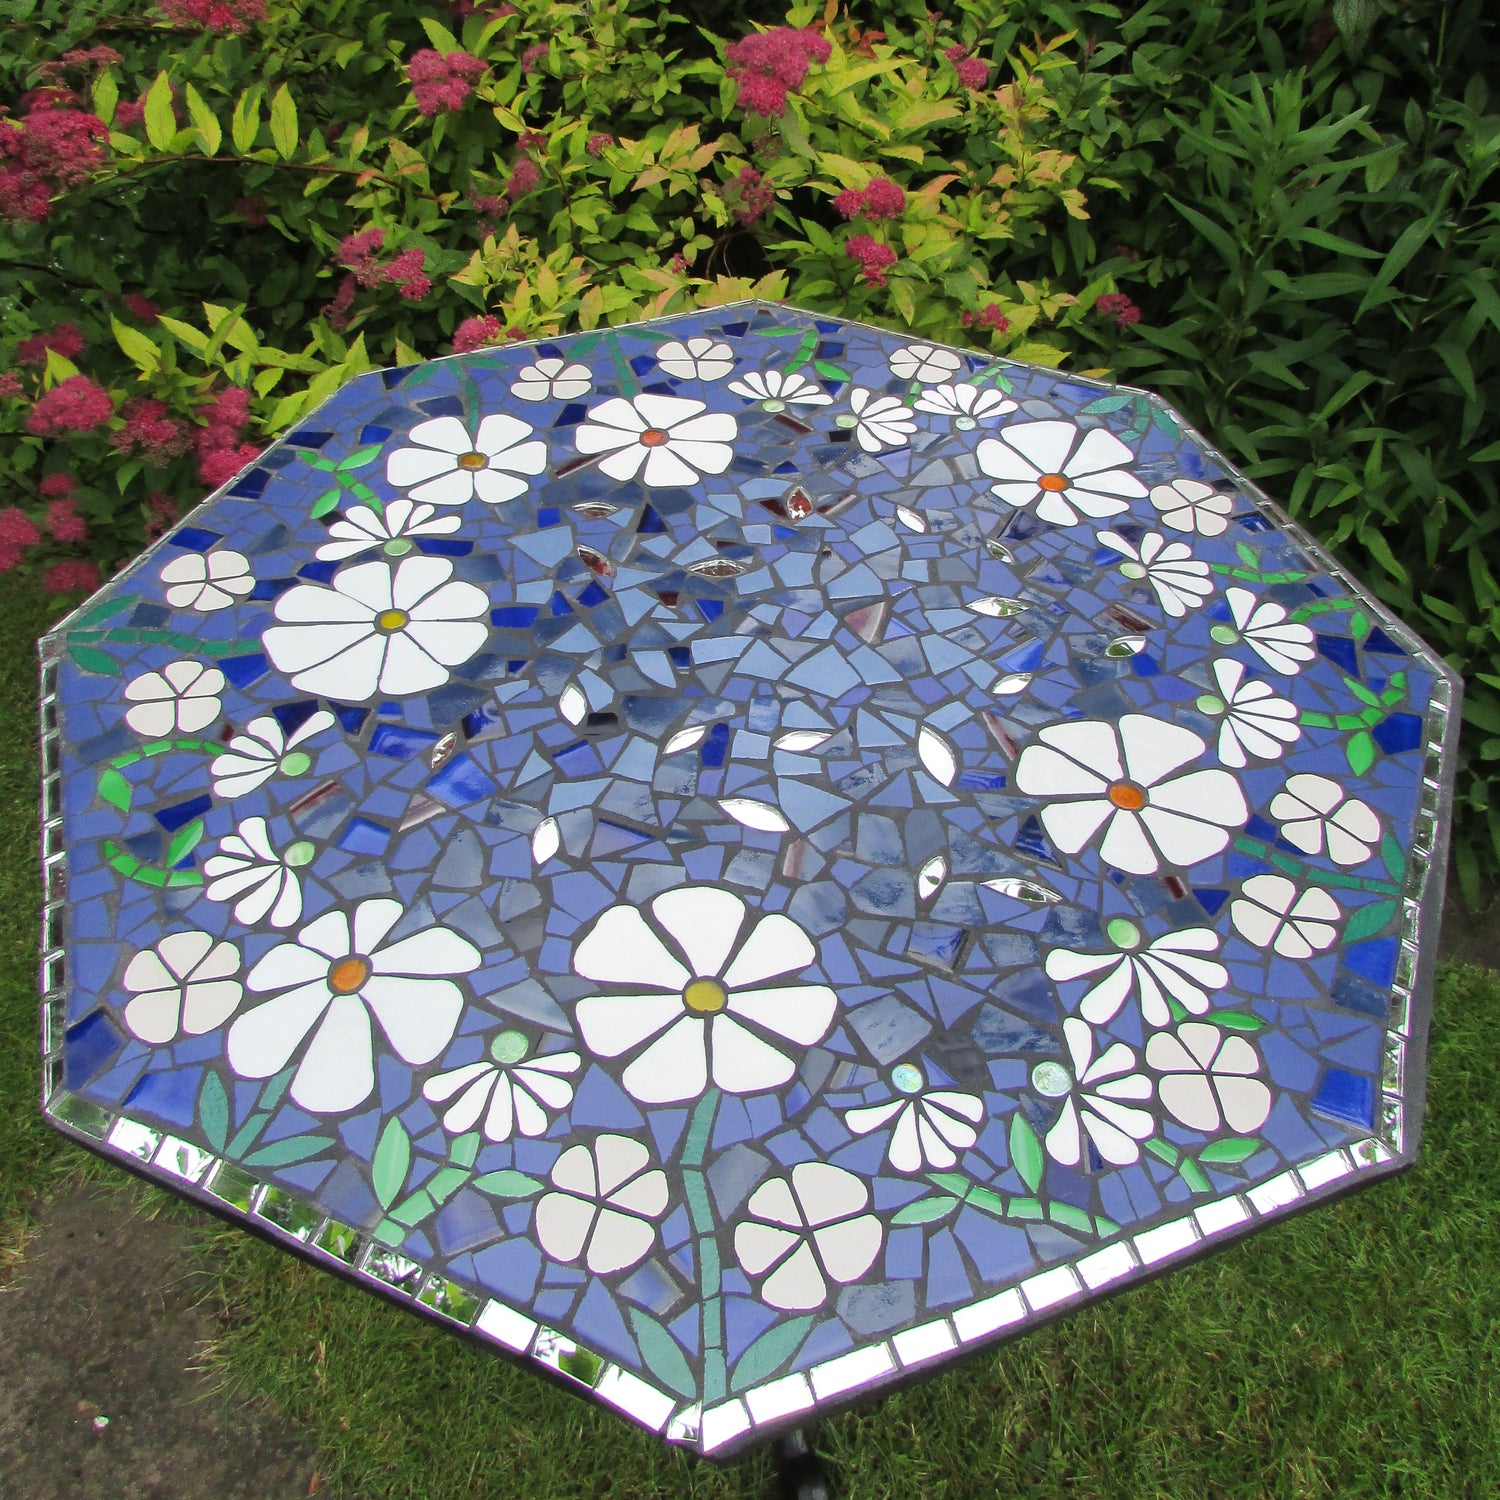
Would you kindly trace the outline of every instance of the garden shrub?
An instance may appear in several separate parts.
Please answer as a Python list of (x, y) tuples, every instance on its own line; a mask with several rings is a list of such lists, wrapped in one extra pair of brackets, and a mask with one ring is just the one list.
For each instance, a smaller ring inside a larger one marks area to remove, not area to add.
[(1122, 8), (1095, 0), (957, 0), (939, 15), (919, 0), (884, 0), (854, 8), (698, 6), (694, 23), (645, 0), (387, 3), (369, 0), (149, 0), (146, 13), (119, 0), (11, 0), (23, 28), (0, 69), (0, 431), (9, 450), (0, 509), (0, 569), (42, 567), (55, 590), (84, 588), (357, 373), (381, 366), (760, 294), (1036, 361), (1106, 372), (1162, 390), (1469, 676), (1460, 870), (1471, 892), (1500, 845), (1500, 804), (1490, 800), (1500, 749), (1498, 425), (1485, 379), (1500, 354), (1500, 228), (1493, 202), (1500, 129), (1483, 81), (1497, 54), (1484, 0), (1151, 1)]

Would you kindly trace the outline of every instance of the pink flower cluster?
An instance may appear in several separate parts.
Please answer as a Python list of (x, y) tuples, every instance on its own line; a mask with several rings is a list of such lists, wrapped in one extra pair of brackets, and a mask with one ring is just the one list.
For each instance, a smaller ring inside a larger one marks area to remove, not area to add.
[(989, 75), (989, 66), (983, 60), (967, 56), (965, 47), (960, 43), (945, 49), (943, 56), (954, 64), (959, 80), (964, 86), (972, 91), (978, 91), (986, 85)]
[(17, 347), (17, 360), (23, 366), (34, 368), (45, 368), (49, 350), (71, 360), (81, 354), (86, 346), (84, 336), (74, 323), (66, 322), (55, 325), (52, 329), (19, 343)]
[(747, 165), (730, 185), (732, 212), (736, 221), (745, 227), (756, 222), (774, 205), (775, 195), (773, 186), (763, 174)]
[(127, 401), (122, 411), (125, 425), (111, 435), (110, 445), (123, 454), (139, 453), (154, 465), (163, 466), (186, 451), (189, 444), (189, 438), (182, 424), (168, 414), (164, 403), (140, 396)]
[(443, 54), (434, 49), (424, 49), (415, 53), (409, 61), (407, 72), (419, 113), (426, 117), (460, 109), (472, 93), (474, 84), (485, 72), (485, 64), (481, 59), (461, 51)]
[(766, 32), (753, 33), (730, 45), (725, 52), (728, 74), (739, 86), (737, 101), (747, 111), (769, 117), (779, 117), (785, 113), (787, 92), (801, 87), (812, 62), (826, 63), (831, 53), (831, 43), (815, 31), (781, 26)]
[(191, 26), (222, 33), (238, 33), (248, 30), (251, 25), (265, 20), (264, 0), (159, 0), (162, 16), (174, 25)]
[(45, 477), (39, 487), (39, 494), (48, 500), (46, 515), (47, 528), (54, 540), (66, 544), (83, 542), (87, 539), (88, 529), (86, 520), (77, 513), (73, 496), (75, 482), (69, 473), (58, 471)]
[(330, 316), (346, 316), (354, 295), (351, 281), (367, 287), (393, 283), (405, 300), (419, 300), (431, 291), (431, 280), (425, 273), (425, 252), (418, 247), (411, 247), (400, 252), (387, 262), (379, 262), (376, 257), (384, 249), (385, 233), (377, 227), (348, 235), (340, 244), (338, 261), (353, 273), (341, 286), (331, 307)]
[(1140, 309), (1127, 294), (1117, 292), (1103, 295), (1098, 298), (1095, 304), (1096, 309), (1107, 316), (1114, 316), (1118, 328), (1127, 328), (1139, 322), (1141, 315)]
[(977, 315), (969, 311), (962, 312), (960, 321), (964, 327), (974, 326), (1000, 333), (1006, 332), (1010, 326), (1010, 321), (1003, 313), (999, 304), (992, 302), (985, 305)]
[(863, 280), (870, 285), (882, 286), (886, 284), (886, 271), (896, 264), (898, 256), (891, 247), (880, 244), (868, 235), (858, 235), (850, 238), (846, 246), (846, 254), (859, 264)]
[(34, 435), (55, 436), (66, 431), (88, 431), (103, 424), (114, 414), (110, 394), (87, 376), (75, 375), (64, 380), (37, 400), (28, 417), (26, 429)]
[(18, 399), (24, 397), (24, 387), (20, 376), (14, 371), (6, 371), (0, 374), (0, 398)]
[(85, 49), (74, 49), (63, 53), (60, 57), (41, 63), (37, 70), (40, 77), (47, 83), (58, 84), (63, 82), (63, 75), (72, 68), (85, 71), (100, 70), (122, 61), (121, 55), (111, 47), (100, 45)]
[(884, 177), (877, 177), (864, 190), (846, 189), (835, 197), (834, 206), (844, 219), (852, 219), (861, 214), (870, 221), (883, 221), (897, 218), (906, 208), (906, 195), (899, 185)]
[[(449, 11), (454, 18), (461, 21), (477, 11), (486, 8), (486, 0), (449, 0)], [(491, 19), (498, 19), (517, 14), (517, 7), (507, 1), (493, 10)]]
[(491, 314), (464, 319), (456, 329), (453, 336), (452, 346), (454, 354), (467, 354), (483, 347), (497, 343), (506, 335), (498, 318)]
[(96, 115), (68, 108), (44, 107), (31, 110), (20, 122), (0, 118), (0, 218), (15, 221), (41, 222), (50, 214), (53, 194), (84, 181), (103, 157), (101, 142), (107, 139), (108, 129)]
[(536, 163), (529, 158), (522, 158), (516, 161), (506, 187), (507, 196), (514, 201), (535, 190), (540, 181), (540, 171)]
[(547, 57), (549, 50), (547, 43), (536, 43), (527, 47), (521, 56), (520, 63), (523, 74), (530, 74), (538, 70), (543, 60)]
[(260, 451), (259, 446), (239, 441), (250, 414), (250, 392), (241, 388), (229, 387), (216, 397), (207, 410), (207, 425), (197, 431), (195, 442), (200, 480), (212, 488), (222, 485), (257, 458)]
[(145, 538), (148, 543), (157, 540), (175, 525), (178, 515), (178, 505), (176, 499), (166, 491), (153, 491), (148, 497), (146, 522), (144, 530)]
[(159, 315), (159, 306), (151, 299), (136, 293), (125, 293), (122, 298), (123, 305), (133, 316), (142, 321), (151, 322), (155, 321)]
[(100, 586), (101, 578), (99, 567), (94, 563), (79, 559), (67, 559), (53, 564), (43, 576), (43, 587), (50, 593), (91, 592)]
[(596, 133), (590, 135), (585, 144), (587, 154), (595, 158), (601, 157), (603, 151), (614, 144), (614, 137), (607, 133)]

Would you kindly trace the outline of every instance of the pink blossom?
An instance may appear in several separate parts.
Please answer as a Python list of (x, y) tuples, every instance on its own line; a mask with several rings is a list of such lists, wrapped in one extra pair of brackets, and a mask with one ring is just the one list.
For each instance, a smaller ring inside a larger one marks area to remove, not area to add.
[(474, 82), (483, 75), (486, 66), (481, 59), (461, 51), (444, 54), (432, 49), (424, 49), (414, 53), (408, 65), (408, 76), (419, 113), (428, 118), (444, 111), (459, 110), (472, 92)]
[(200, 480), (211, 487), (218, 487), (256, 459), (260, 450), (255, 445), (239, 443), (241, 431), (249, 418), (250, 393), (242, 388), (229, 387), (217, 395), (207, 409), (208, 424), (197, 432), (195, 440)]
[(0, 544), (23, 548), (33, 546), (41, 541), (41, 533), (33, 522), (17, 507), (11, 506), (0, 509)]
[(20, 343), (17, 348), (17, 357), (20, 364), (27, 367), (40, 368), (46, 366), (48, 350), (54, 351), (61, 356), (71, 360), (81, 354), (86, 346), (84, 337), (76, 325), (69, 321), (55, 325), (52, 329)]
[(64, 544), (81, 543), (87, 539), (88, 527), (86, 520), (76, 512), (73, 500), (66, 498), (54, 500), (48, 505), (46, 515), (47, 527), (54, 540)]
[(1126, 293), (1109, 293), (1099, 297), (1095, 305), (1097, 310), (1107, 316), (1114, 316), (1117, 326), (1123, 329), (1131, 326), (1139, 322), (1141, 315), (1140, 309)]
[(1010, 326), (1010, 321), (1003, 313), (999, 304), (992, 302), (987, 304), (978, 314), (966, 311), (961, 314), (961, 323), (965, 326), (977, 326), (1001, 333), (1006, 332)]
[(781, 117), (786, 111), (786, 89), (780, 81), (767, 74), (754, 73), (742, 76), (739, 80), (737, 103), (749, 112), (769, 117)]
[(669, 269), (673, 274), (684, 275), (689, 271), (689, 263), (683, 253), (679, 252), (674, 254), (669, 264)]
[(861, 189), (849, 188), (840, 192), (834, 199), (834, 207), (845, 220), (852, 220), (862, 211), (864, 204), (864, 193)]
[(520, 63), (523, 74), (530, 74), (538, 70), (541, 63), (548, 55), (549, 49), (546, 43), (536, 43), (527, 47), (521, 56)]
[(326, 309), (326, 316), (331, 327), (337, 330), (342, 330), (347, 327), (350, 320), (350, 312), (359, 284), (357, 278), (350, 274), (343, 277), (336, 293)]
[(196, 26), (205, 30), (227, 33), (244, 32), (252, 24), (265, 20), (264, 0), (160, 0), (160, 8), (165, 19), (179, 26)]
[(0, 374), (0, 397), (17, 399), (24, 396), (24, 388), (20, 377), (15, 371), (7, 371)]
[(143, 97), (134, 101), (122, 100), (117, 103), (114, 116), (114, 127), (123, 133), (129, 131), (143, 124), (145, 105)]
[(121, 55), (109, 46), (99, 45), (86, 49), (74, 49), (64, 53), (58, 58), (47, 61), (39, 65), (38, 72), (41, 77), (50, 82), (59, 82), (66, 71), (70, 69), (92, 70), (101, 69), (122, 61)]
[(65, 471), (55, 471), (43, 477), (38, 487), (38, 493), (41, 497), (51, 499), (69, 499), (76, 491), (76, 481), (73, 475)]
[(51, 211), (51, 198), (60, 191), (83, 182), (103, 159), (108, 129), (97, 116), (74, 109), (45, 107), (33, 110), (20, 122), (0, 118), (0, 217), (14, 221), (42, 222)]
[(960, 83), (971, 91), (978, 91), (984, 89), (989, 77), (989, 66), (983, 60), (976, 58), (966, 58), (956, 62), (955, 66)]
[(747, 226), (756, 222), (773, 206), (775, 199), (774, 186), (756, 169), (747, 166), (741, 170), (737, 177), (730, 185), (733, 207), (733, 216), (738, 223)]
[(787, 91), (801, 87), (811, 62), (825, 63), (831, 54), (831, 44), (817, 32), (781, 26), (765, 32), (753, 33), (728, 46), (725, 53), (728, 74), (739, 86), (737, 102), (750, 112), (770, 116), (781, 116), (785, 111)]
[(398, 253), (384, 268), (383, 280), (396, 284), (403, 299), (415, 301), (427, 296), (431, 289), (431, 280), (425, 273), (425, 252), (416, 246)]
[(513, 201), (533, 191), (540, 182), (540, 171), (536, 163), (527, 157), (516, 161), (507, 185), (507, 195)]
[(75, 375), (64, 380), (36, 401), (27, 419), (27, 430), (35, 435), (53, 436), (66, 431), (88, 431), (107, 421), (113, 414), (113, 405), (108, 392), (84, 375)]
[(23, 557), (23, 548), (0, 543), (0, 573), (13, 571), (19, 564)]
[(612, 135), (605, 133), (596, 133), (589, 136), (586, 142), (585, 147), (587, 154), (595, 158), (601, 157), (603, 151), (614, 144), (614, 139)]
[(452, 346), (454, 354), (466, 354), (486, 346), (499, 342), (504, 335), (499, 319), (491, 314), (464, 319), (457, 327), (453, 335)]
[(122, 296), (122, 301), (127, 310), (136, 318), (148, 322), (155, 321), (159, 315), (159, 306), (152, 299), (137, 293), (127, 293)]
[(520, 149), (527, 151), (532, 151), (547, 147), (548, 139), (544, 132), (528, 130), (522, 132), (517, 139), (517, 144)]
[(166, 491), (152, 491), (148, 498), (146, 508), (145, 538), (148, 542), (156, 540), (170, 530), (177, 520), (178, 506), (176, 499)]
[(122, 412), (125, 425), (110, 436), (111, 446), (121, 453), (140, 453), (151, 463), (161, 466), (185, 452), (189, 444), (189, 438), (182, 424), (168, 415), (165, 405), (160, 401), (148, 398), (134, 398), (126, 402)]
[(78, 559), (68, 559), (53, 564), (45, 573), (43, 579), (44, 588), (50, 593), (56, 594), (83, 591), (91, 591), (97, 588), (101, 580), (98, 566), (94, 563)]
[(886, 284), (885, 272), (897, 262), (897, 254), (891, 247), (876, 242), (870, 235), (852, 236), (846, 246), (846, 254), (859, 264), (863, 280), (868, 284), (882, 286)]
[(955, 63), (961, 59), (966, 55), (967, 50), (963, 44), (959, 43), (951, 46), (945, 49), (943, 55), (946, 59)]
[(906, 195), (899, 185), (885, 177), (877, 177), (865, 188), (863, 210), (867, 218), (878, 221), (896, 218), (906, 209)]
[(252, 464), (259, 455), (260, 449), (252, 444), (244, 444), (234, 447), (217, 448), (199, 458), (199, 479), (211, 488), (217, 488), (226, 483), (242, 470)]

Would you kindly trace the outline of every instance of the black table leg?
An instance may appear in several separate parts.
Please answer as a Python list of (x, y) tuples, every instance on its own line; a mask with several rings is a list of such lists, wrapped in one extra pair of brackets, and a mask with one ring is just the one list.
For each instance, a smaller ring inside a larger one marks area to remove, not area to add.
[(781, 1500), (830, 1500), (831, 1490), (827, 1473), (812, 1446), (806, 1429), (795, 1427), (776, 1440), (775, 1447), (780, 1485)]

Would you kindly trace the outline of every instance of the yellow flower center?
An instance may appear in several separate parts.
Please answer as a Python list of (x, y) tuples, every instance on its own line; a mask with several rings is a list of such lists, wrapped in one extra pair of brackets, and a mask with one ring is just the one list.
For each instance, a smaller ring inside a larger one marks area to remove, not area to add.
[(702, 1015), (714, 1014), (723, 1010), (727, 1002), (727, 993), (717, 981), (710, 979), (696, 979), (687, 986), (683, 995), (684, 1002), (689, 1010)]
[(477, 471), (486, 468), (488, 461), (487, 455), (477, 451), (471, 451), (458, 456), (457, 463), (459, 468), (469, 471)]
[(399, 630), (407, 624), (409, 617), (407, 612), (393, 608), (379, 613), (375, 621), (376, 626), (380, 631), (391, 632)]
[(335, 963), (329, 971), (328, 982), (330, 987), (336, 994), (347, 995), (358, 991), (370, 976), (371, 966), (368, 960), (355, 954)]

